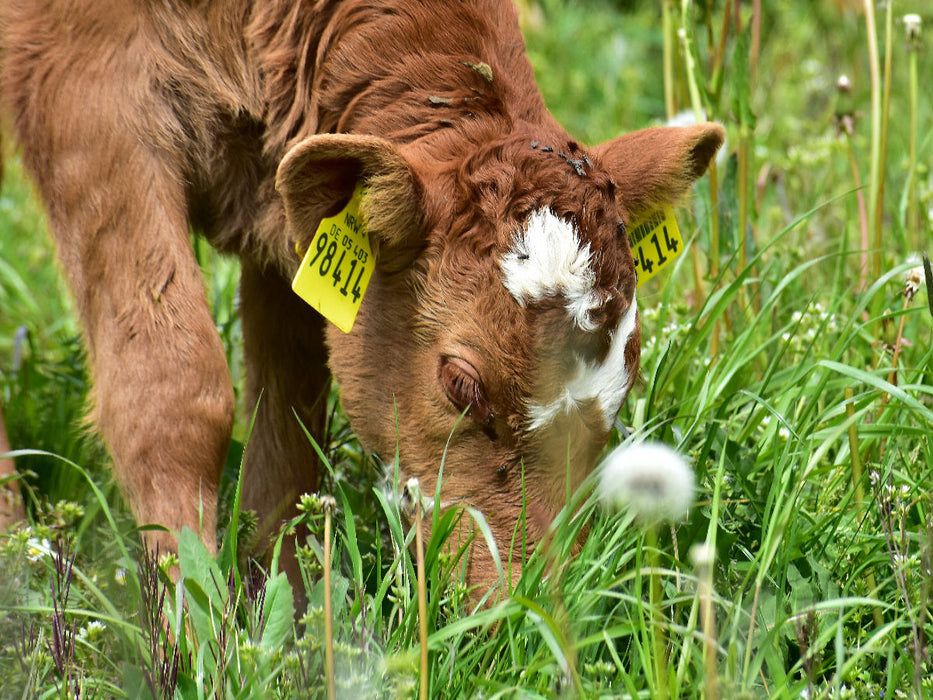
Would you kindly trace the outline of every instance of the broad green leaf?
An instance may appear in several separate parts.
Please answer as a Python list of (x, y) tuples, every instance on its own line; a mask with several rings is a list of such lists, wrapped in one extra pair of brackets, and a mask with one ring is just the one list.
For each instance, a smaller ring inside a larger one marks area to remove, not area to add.
[(260, 647), (266, 650), (272, 651), (281, 647), (293, 634), (294, 605), (292, 589), (284, 572), (280, 572), (274, 576), (269, 578), (265, 585), (265, 593), (262, 609), (264, 624), (260, 641)]

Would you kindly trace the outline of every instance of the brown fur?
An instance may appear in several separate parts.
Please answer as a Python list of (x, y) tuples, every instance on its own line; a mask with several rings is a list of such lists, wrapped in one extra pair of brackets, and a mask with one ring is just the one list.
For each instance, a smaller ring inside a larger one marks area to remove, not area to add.
[[(0, 458), (0, 499), (0, 532), (16, 523), (23, 521), (25, 517), (21, 495), (13, 458)], [(0, 410), (0, 455), (10, 452), (11, 448), (6, 431), (2, 410)]]
[[(61, 265), (76, 298), (94, 377), (95, 419), (110, 449), (118, 479), (139, 521), (199, 528), (207, 544), (215, 542), (215, 497), (234, 414), (230, 377), (187, 237), (190, 226), (242, 261), (241, 309), (248, 369), (246, 407), (263, 398), (245, 463), (244, 504), (275, 520), (292, 512), (296, 494), (316, 488), (316, 460), (293, 413), (320, 434), (330, 368), (340, 387), (344, 408), (364, 446), (390, 459), (398, 447), (403, 474), (419, 477), (429, 494), (446, 448), (444, 501), (469, 503), (484, 513), (503, 552), (508, 548), (521, 509), (524, 473), (531, 540), (541, 537), (567, 492), (591, 469), (608, 433), (584, 413), (541, 431), (529, 431), (523, 414), (530, 396), (547, 390), (549, 348), (560, 339), (564, 351), (598, 358), (606, 354), (610, 331), (626, 309), (636, 282), (630, 253), (618, 226), (684, 194), (722, 143), (722, 129), (715, 125), (637, 132), (589, 150), (574, 143), (543, 107), (511, 4), (498, 0), (418, 1), (152, 0), (5, 0), (2, 9), (3, 95), (46, 206)], [(542, 207), (573, 220), (597, 258), (601, 332), (587, 337), (575, 332), (557, 302), (520, 307), (503, 286), (499, 261), (527, 214)], [(363, 208), (378, 264), (354, 331), (344, 336), (291, 294), (287, 283), (299, 262), (294, 245), (307, 246), (322, 216), (335, 211), (361, 177), (371, 183)], [(496, 575), (479, 547), (471, 558), (471, 581), (489, 583)], [(638, 331), (625, 351), (632, 378), (637, 370)], [(472, 404), (471, 414), (455, 432), (461, 411)], [(554, 154), (531, 148), (532, 141), (554, 147)], [(567, 159), (588, 163), (582, 177)]]

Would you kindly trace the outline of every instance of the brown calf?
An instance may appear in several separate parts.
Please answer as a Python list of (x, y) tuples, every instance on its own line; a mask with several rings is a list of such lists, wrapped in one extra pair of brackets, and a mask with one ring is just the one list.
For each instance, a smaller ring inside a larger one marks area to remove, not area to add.
[[(704, 171), (724, 138), (718, 125), (639, 131), (590, 148), (575, 143), (546, 110), (534, 80), (512, 5), (500, 0), (455, 0), (451, 2), (331, 0), (3, 0), (3, 91), (29, 168), (38, 184), (85, 332), (94, 380), (94, 418), (113, 456), (116, 476), (139, 521), (199, 529), (209, 546), (215, 541), (215, 498), (235, 412), (230, 376), (188, 238), (191, 227), (243, 262), (240, 305), (247, 365), (247, 408), (263, 397), (245, 463), (244, 505), (275, 519), (291, 514), (297, 494), (317, 487), (316, 459), (294, 415), (313, 431), (321, 431), (330, 374), (339, 384), (344, 409), (364, 446), (390, 460), (398, 448), (400, 473), (419, 477), (430, 494), (446, 448), (444, 502), (471, 504), (485, 515), (501, 549), (509, 548), (526, 491), (529, 539), (540, 537), (572, 488), (591, 470), (638, 369), (640, 334), (634, 295), (636, 276), (624, 226), (683, 195)], [(369, 185), (360, 205), (375, 257), (375, 270), (352, 333), (343, 334), (292, 293), (288, 282), (300, 264), (299, 251), (322, 243), (316, 232), (320, 219), (339, 210), (361, 180)], [(471, 581), (493, 581), (490, 559), (477, 546), (471, 557)]]

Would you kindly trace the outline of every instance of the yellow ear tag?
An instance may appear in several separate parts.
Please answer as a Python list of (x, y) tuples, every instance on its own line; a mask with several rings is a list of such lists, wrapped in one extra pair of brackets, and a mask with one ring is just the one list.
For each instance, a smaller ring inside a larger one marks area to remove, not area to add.
[(372, 275), (374, 263), (370, 242), (359, 212), (360, 202), (365, 191), (363, 185), (358, 185), (346, 206), (338, 213), (321, 221), (311, 245), (305, 255), (292, 283), (292, 288), (295, 293), (345, 333), (349, 333), (353, 326), (364, 295)]
[(683, 251), (684, 245), (674, 215), (673, 208), (665, 205), (660, 211), (656, 211), (629, 231), (628, 236), (638, 278), (637, 286), (640, 287), (676, 258)]

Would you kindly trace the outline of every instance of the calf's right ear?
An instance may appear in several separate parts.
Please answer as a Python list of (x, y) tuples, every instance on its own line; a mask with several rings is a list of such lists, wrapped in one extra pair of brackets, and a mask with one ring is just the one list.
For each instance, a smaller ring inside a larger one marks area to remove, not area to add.
[(593, 151), (601, 164), (611, 175), (616, 186), (616, 197), (621, 208), (628, 213), (630, 224), (666, 204), (675, 205), (690, 189), (695, 181), (704, 174), (724, 141), (725, 133), (720, 125), (713, 123), (703, 123), (687, 127), (653, 127), (629, 133), (594, 147)]
[(283, 199), (289, 236), (298, 247), (305, 249), (309, 246), (322, 219), (337, 213), (349, 199), (357, 183), (362, 180), (369, 186), (360, 206), (378, 266), (387, 271), (397, 271), (404, 268), (414, 258), (424, 239), (423, 188), (412, 166), (392, 143), (377, 137), (346, 134), (320, 134), (303, 139), (287, 153), (279, 165), (276, 178), (276, 188)]

